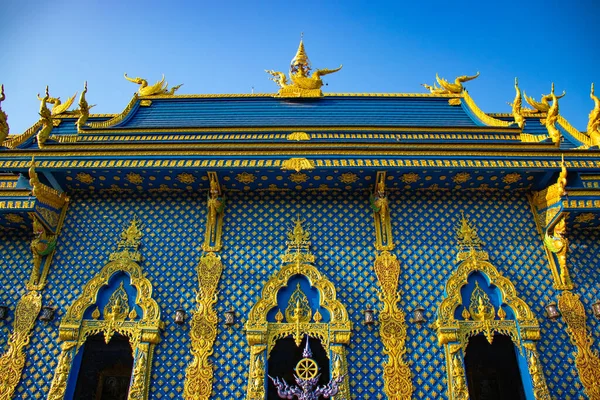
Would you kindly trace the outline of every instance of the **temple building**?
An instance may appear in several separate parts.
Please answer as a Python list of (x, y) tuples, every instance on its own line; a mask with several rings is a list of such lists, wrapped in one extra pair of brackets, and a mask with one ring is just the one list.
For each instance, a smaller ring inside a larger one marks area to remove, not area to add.
[[(511, 113), (483, 113), (466, 89), (480, 73), (448, 80), (436, 75), (433, 85), (415, 83), (415, 93), (323, 93), (323, 79), (334, 81), (344, 68), (312, 69), (302, 41), (287, 73), (267, 71), (275, 92), (263, 94), (181, 94), (163, 78), (155, 83), (125, 74), (124, 85), (136, 84), (137, 93), (119, 114), (92, 114), (93, 86), (62, 101), (50, 88), (40, 88), (40, 119), (23, 133), (9, 132), (6, 113), (0, 110), (0, 250), (2, 266), (0, 297), (0, 399), (137, 399), (337, 399), (529, 399), (600, 399), (600, 101), (592, 85), (588, 131), (577, 131), (558, 111), (565, 92), (549, 83), (546, 95), (527, 97), (516, 82)], [(11, 93), (2, 91), (0, 101), (10, 101)]]

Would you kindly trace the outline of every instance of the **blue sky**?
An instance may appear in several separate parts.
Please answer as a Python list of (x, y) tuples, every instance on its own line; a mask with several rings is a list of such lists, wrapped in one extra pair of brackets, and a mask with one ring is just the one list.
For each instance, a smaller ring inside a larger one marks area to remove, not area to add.
[(37, 120), (39, 105), (36, 94), (50, 84), (50, 94), (63, 100), (80, 90), (87, 79), (89, 87), (87, 98), (95, 113), (117, 113), (123, 110), (137, 87), (123, 78), (123, 72), (155, 82), (164, 73), (169, 84), (185, 83), (178, 93), (240, 93), (277, 91), (275, 84), (268, 79), (265, 69), (287, 70), (303, 31), (308, 54), (315, 68), (331, 68), (344, 64), (342, 71), (326, 77), (326, 92), (424, 92), (421, 83), (433, 83), (436, 72), (450, 80), (458, 75), (482, 73), (478, 79), (467, 84), (470, 94), (485, 112), (510, 112), (507, 103), (514, 98), (513, 79), (518, 76), (522, 89), (539, 100), (540, 94), (549, 92), (553, 80), (558, 92), (567, 91), (567, 96), (560, 101), (561, 114), (579, 129), (584, 130), (593, 104), (589, 97), (590, 82), (595, 81), (600, 87), (600, 38), (597, 29), (600, 12), (600, 1), (461, 1), (362, 2), (354, 1), (249, 2), (185, 1), (58, 1), (4, 0), (0, 6), (0, 83), (4, 83), (7, 98), (1, 107), (8, 113), (12, 133), (21, 133)]

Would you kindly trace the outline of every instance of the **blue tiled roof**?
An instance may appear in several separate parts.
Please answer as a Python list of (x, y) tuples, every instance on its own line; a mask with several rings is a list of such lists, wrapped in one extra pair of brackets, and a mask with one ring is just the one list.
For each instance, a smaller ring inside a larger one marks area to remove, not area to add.
[(286, 100), (268, 97), (238, 98), (187, 98), (153, 99), (150, 107), (135, 107), (130, 116), (116, 127), (133, 129), (156, 128), (229, 127), (305, 126), (380, 126), (384, 127), (401, 126), (428, 127), (475, 127), (480, 126), (473, 121), (462, 107), (450, 106), (447, 98), (423, 97), (328, 97), (317, 99)]

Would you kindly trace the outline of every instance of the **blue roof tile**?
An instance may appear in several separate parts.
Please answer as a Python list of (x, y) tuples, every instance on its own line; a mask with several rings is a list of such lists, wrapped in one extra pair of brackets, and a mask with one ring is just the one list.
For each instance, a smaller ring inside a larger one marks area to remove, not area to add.
[(473, 121), (462, 107), (450, 106), (447, 98), (423, 97), (329, 97), (314, 100), (310, 99), (293, 100), (264, 97), (236, 98), (175, 98), (168, 99), (152, 99), (152, 106), (135, 108), (132, 115), (116, 127), (132, 129), (161, 128), (222, 127), (323, 126), (365, 126), (400, 127), (404, 126), (425, 127), (475, 127), (480, 126)]

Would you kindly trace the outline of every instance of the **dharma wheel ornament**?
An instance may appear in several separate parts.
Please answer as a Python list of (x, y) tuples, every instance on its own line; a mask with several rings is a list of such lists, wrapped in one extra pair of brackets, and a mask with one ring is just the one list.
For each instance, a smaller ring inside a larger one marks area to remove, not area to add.
[(309, 338), (307, 335), (305, 348), (303, 352), (303, 357), (298, 363), (295, 368), (296, 373), (294, 377), (298, 386), (289, 386), (283, 379), (277, 378), (269, 377), (277, 389), (277, 392), (280, 398), (287, 399), (297, 398), (299, 400), (316, 400), (320, 398), (330, 398), (338, 394), (345, 375), (339, 376), (331, 380), (327, 385), (319, 387), (317, 384), (320, 376), (317, 363), (312, 358), (312, 353), (309, 344)]

